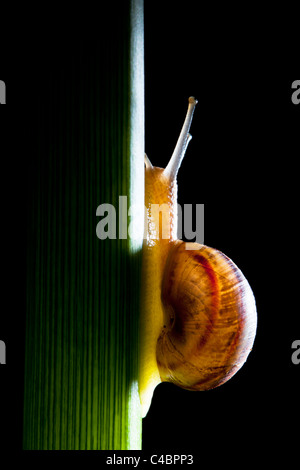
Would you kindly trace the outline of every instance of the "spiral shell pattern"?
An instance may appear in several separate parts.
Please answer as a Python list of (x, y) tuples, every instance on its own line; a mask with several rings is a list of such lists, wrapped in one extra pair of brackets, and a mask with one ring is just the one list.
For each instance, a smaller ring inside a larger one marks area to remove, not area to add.
[(191, 390), (205, 390), (217, 387), (227, 381), (239, 370), (246, 360), (252, 348), (256, 332), (257, 318), (255, 300), (251, 289), (244, 275), (228, 257), (216, 249), (194, 243), (186, 243), (180, 240), (173, 242), (167, 261), (162, 282), (162, 299), (164, 314), (164, 327), (158, 339), (156, 352), (158, 368), (162, 381), (172, 382), (183, 388)]

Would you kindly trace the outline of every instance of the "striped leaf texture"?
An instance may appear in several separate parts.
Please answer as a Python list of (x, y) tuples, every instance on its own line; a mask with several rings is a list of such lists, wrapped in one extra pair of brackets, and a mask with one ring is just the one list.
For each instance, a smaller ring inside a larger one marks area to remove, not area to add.
[[(119, 196), (127, 196), (128, 209), (137, 198), (143, 201), (144, 168), (143, 163), (144, 92), (143, 87), (143, 6), (141, 0), (123, 1), (117, 16), (102, 18), (97, 34), (81, 39), (66, 39), (62, 43), (45, 47), (50, 61), (51, 74), (46, 66), (40, 78), (43, 82), (40, 91), (28, 188), (27, 275), (24, 416), (23, 443), (25, 449), (141, 449), (141, 420), (137, 381), (138, 352), (139, 292), (142, 239), (119, 238)], [(104, 203), (114, 205), (116, 212), (116, 238), (100, 240), (96, 233), (96, 226), (101, 218), (96, 216), (97, 207)], [(124, 216), (128, 226), (131, 218), (126, 212)]]

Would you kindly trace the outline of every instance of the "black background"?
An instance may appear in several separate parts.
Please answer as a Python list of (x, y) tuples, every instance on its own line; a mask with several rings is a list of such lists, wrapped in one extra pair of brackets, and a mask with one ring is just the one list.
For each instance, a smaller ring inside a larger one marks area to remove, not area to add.
[[(185, 391), (165, 383), (156, 388), (149, 413), (143, 422), (143, 451), (151, 453), (158, 451), (183, 452), (187, 450), (199, 458), (235, 460), (240, 450), (247, 461), (279, 456), (289, 460), (295, 455), (299, 423), (299, 367), (291, 363), (291, 344), (299, 335), (298, 276), (298, 171), (300, 106), (291, 103), (291, 83), (298, 78), (294, 55), (289, 47), (284, 47), (272, 30), (269, 16), (251, 10), (206, 12), (195, 8), (196, 2), (188, 2), (178, 5), (145, 1), (145, 72), (146, 152), (154, 165), (165, 166), (173, 150), (186, 112), (188, 96), (194, 95), (198, 100), (191, 131), (193, 137), (178, 176), (179, 203), (205, 203), (205, 243), (220, 250), (233, 259), (247, 277), (256, 297), (258, 316), (258, 329), (254, 347), (245, 366), (226, 384), (215, 390), (199, 393)], [(8, 365), (0, 367), (0, 448), (14, 453), (22, 448), (22, 422), (25, 288), (26, 174), (36, 122), (36, 104), (46, 92), (40, 82), (49, 73), (63, 73), (64, 54), (75, 54), (80, 41), (91, 41), (97, 30), (97, 21), (86, 34), (86, 26), (93, 16), (92, 10), (78, 20), (73, 11), (65, 18), (58, 9), (54, 12), (45, 6), (43, 11), (25, 9), (16, 15), (10, 13), (1, 33), (0, 77), (7, 85), (7, 104), (0, 112), (2, 282), (1, 289), (0, 339), (6, 341)], [(108, 25), (113, 27), (113, 18), (107, 18)]]

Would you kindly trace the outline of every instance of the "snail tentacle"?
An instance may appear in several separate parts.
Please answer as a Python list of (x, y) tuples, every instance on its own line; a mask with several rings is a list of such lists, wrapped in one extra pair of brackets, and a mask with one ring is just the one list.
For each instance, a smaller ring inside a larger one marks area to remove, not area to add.
[(166, 176), (171, 180), (175, 179), (180, 166), (186, 151), (188, 144), (190, 141), (192, 136), (189, 133), (194, 111), (197, 101), (194, 97), (189, 97), (189, 103), (188, 108), (185, 120), (182, 128), (176, 145), (170, 160), (167, 166), (164, 171), (165, 176)]

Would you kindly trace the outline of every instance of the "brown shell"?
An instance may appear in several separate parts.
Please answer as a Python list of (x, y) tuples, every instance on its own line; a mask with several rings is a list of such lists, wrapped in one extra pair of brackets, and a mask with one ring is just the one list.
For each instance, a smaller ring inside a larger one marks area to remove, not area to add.
[[(172, 382), (181, 387), (192, 390), (206, 390), (219, 386), (233, 376), (245, 362), (254, 342), (257, 321), (255, 301), (252, 291), (244, 275), (230, 259), (218, 250), (200, 244), (188, 244), (177, 240), (170, 251), (164, 274), (162, 286), (162, 299), (164, 310), (164, 327), (157, 344), (157, 362), (162, 381)], [(193, 246), (194, 250), (186, 250), (187, 245)]]

